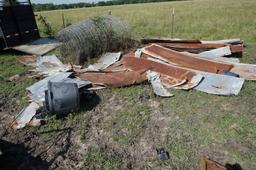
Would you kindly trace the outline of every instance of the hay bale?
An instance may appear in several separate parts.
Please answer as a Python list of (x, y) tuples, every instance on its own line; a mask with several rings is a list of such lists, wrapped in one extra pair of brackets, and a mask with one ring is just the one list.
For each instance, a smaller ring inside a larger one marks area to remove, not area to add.
[(108, 52), (124, 50), (132, 46), (131, 34), (130, 30), (127, 24), (116, 17), (110, 16), (106, 16), (104, 17), (99, 17), (97, 18), (84, 20), (76, 24), (74, 24), (62, 30), (58, 33), (56, 37), (59, 41), (63, 42), (63, 44), (60, 48), (60, 54), (63, 61), (78, 64), (82, 64), (90, 58), (94, 58), (100, 55), (105, 52)]

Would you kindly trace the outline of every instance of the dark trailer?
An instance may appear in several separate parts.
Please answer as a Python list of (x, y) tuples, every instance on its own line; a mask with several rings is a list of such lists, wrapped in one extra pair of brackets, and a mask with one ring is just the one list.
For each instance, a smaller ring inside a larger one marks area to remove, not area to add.
[(30, 42), (35, 40), (39, 38), (39, 31), (36, 22), (32, 7), (30, 0), (0, 0), (0, 50), (6, 49), (12, 47)]

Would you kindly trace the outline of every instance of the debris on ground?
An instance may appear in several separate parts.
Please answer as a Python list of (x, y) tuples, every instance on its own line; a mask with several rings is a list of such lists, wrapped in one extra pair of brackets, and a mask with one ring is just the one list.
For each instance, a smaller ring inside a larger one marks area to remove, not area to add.
[(28, 107), (24, 109), (15, 117), (15, 121), (12, 123), (12, 127), (15, 129), (19, 129), (25, 127), (31, 120), (36, 114), (36, 113), (40, 106), (37, 103), (33, 102), (31, 103), (30, 103)]
[(199, 170), (242, 170), (242, 167), (238, 164), (237, 163), (233, 165), (231, 164), (226, 164), (225, 166), (217, 162), (205, 157), (201, 157), (199, 161)]
[[(239, 39), (212, 41), (191, 40), (169, 39), (142, 39), (143, 45), (140, 49), (131, 49), (130, 51), (114, 52), (107, 52), (102, 55), (96, 63), (85, 68), (79, 65), (67, 65), (62, 63), (55, 55), (47, 56), (24, 56), (17, 58), (21, 63), (35, 67), (34, 72), (46, 77), (27, 88), (32, 103), (16, 117), (15, 129), (21, 128), (30, 123), (34, 125), (41, 125), (40, 119), (33, 119), (36, 113), (36, 108), (31, 106), (39, 105), (45, 108), (47, 113), (56, 114), (63, 114), (78, 110), (80, 106), (80, 101), (81, 93), (92, 90), (115, 87), (122, 87), (144, 83), (151, 83), (155, 95), (162, 97), (170, 97), (174, 96), (167, 89), (186, 90), (193, 90), (193, 89), (211, 94), (222, 95), (238, 95), (242, 88), (245, 80), (256, 80), (256, 65), (240, 63), (237, 57), (237, 53), (243, 54), (243, 42)], [(70, 29), (72, 30), (84, 24), (87, 25), (88, 21)], [(29, 109), (30, 113), (27, 113)]]
[(55, 73), (62, 72), (69, 70), (70, 68), (62, 63), (55, 55), (50, 55), (52, 56), (41, 56), (37, 57), (36, 64), (37, 66), (35, 70), (37, 72), (43, 73), (41, 74), (51, 75)]
[(121, 52), (113, 53), (108, 53), (108, 52), (104, 54), (99, 58), (98, 62), (92, 65), (90, 65), (86, 68), (80, 71), (83, 71), (81, 72), (92, 71), (98, 71), (103, 70), (105, 69), (119, 60), (121, 56)]
[(58, 41), (54, 39), (48, 38), (41, 38), (39, 39), (27, 44), (21, 45), (14, 47), (12, 47), (12, 49), (23, 52), (28, 54), (37, 55), (43, 55), (53, 50), (62, 44)]
[(148, 79), (152, 86), (154, 92), (157, 96), (166, 97), (170, 97), (174, 95), (172, 94), (165, 89), (162, 84), (160, 78), (160, 74), (152, 71), (147, 71), (147, 75)]
[(173, 39), (165, 38), (161, 39), (157, 38), (146, 38), (141, 40), (142, 43), (145, 44), (149, 45), (153, 43), (160, 45), (164, 47), (172, 49), (176, 51), (185, 51), (198, 54), (199, 53), (206, 51), (223, 47), (230, 47), (231, 53), (234, 55), (239, 56), (241, 57), (243, 53), (243, 41), (242, 41), (239, 39), (232, 39), (212, 41), (192, 40)]
[(119, 72), (94, 72), (82, 73), (77, 75), (80, 79), (84, 80), (88, 80), (93, 83), (94, 86), (115, 87), (121, 87), (128, 86), (134, 84), (139, 84), (146, 81), (147, 79), (144, 71), (141, 72), (137, 71), (121, 71)]
[(164, 160), (168, 160), (169, 158), (170, 157), (168, 152), (163, 149), (165, 148), (161, 148), (156, 150), (158, 155), (159, 160), (164, 161)]
[(11, 82), (13, 81), (17, 81), (21, 79), (19, 78), (21, 78), (19, 74), (16, 74), (16, 75), (9, 77), (7, 80)]
[(204, 157), (201, 157), (199, 161), (199, 169), (202, 170), (226, 170), (226, 168), (222, 165), (216, 162)]

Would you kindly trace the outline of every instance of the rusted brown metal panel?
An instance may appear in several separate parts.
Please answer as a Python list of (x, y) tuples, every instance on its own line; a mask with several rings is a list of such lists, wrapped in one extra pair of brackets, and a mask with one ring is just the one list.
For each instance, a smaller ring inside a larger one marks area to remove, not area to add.
[(168, 65), (167, 65), (153, 61), (142, 58), (136, 58), (132, 56), (134, 55), (128, 54), (130, 55), (125, 55), (121, 61), (121, 62), (125, 67), (130, 68), (133, 70), (138, 71), (145, 69), (147, 70), (151, 70), (162, 74), (167, 75), (174, 78), (182, 80), (184, 79), (189, 80), (194, 76), (196, 75), (196, 73), (192, 71), (187, 70), (179, 67)]
[(171, 63), (178, 66), (197, 70), (202, 71), (210, 72), (213, 73), (217, 73), (225, 70), (229, 70), (234, 66), (231, 64), (227, 63), (223, 63), (195, 57), (182, 53), (166, 48), (162, 47), (158, 45), (150, 45), (152, 46), (145, 47), (143, 51), (145, 53), (152, 56), (152, 57), (159, 58), (166, 60)]
[(202, 157), (201, 159), (200, 157), (199, 166), (200, 170), (227, 170), (227, 168), (220, 164), (216, 162), (211, 160), (204, 157)]
[(243, 52), (243, 46), (242, 44), (232, 45), (221, 44), (213, 43), (212, 44), (210, 43), (205, 44), (197, 43), (154, 43), (164, 47), (165, 47), (178, 51), (185, 51), (194, 53), (198, 53), (214, 49), (223, 47), (228, 46), (230, 47), (232, 53), (241, 53), (240, 56)]
[(236, 55), (238, 57), (242, 57), (244, 48), (243, 44), (240, 44), (236, 45), (229, 45), (232, 53)]
[(106, 87), (119, 87), (128, 86), (134, 84), (138, 84), (143, 82), (147, 80), (146, 74), (145, 72), (129, 71), (124, 71), (120, 72), (90, 72), (82, 73), (77, 75), (80, 79), (84, 80), (88, 80), (92, 82), (95, 85), (102, 85)]
[(202, 79), (201, 75), (193, 71), (182, 68), (172, 65), (160, 63), (144, 58), (145, 57), (139, 58), (135, 58), (133, 54), (126, 54), (121, 61), (122, 64), (127, 68), (137, 71), (145, 69), (153, 71), (161, 74), (161, 78), (160, 78), (163, 84), (170, 87), (171, 86), (175, 86), (176, 88), (185, 89), (190, 89), (197, 85)]

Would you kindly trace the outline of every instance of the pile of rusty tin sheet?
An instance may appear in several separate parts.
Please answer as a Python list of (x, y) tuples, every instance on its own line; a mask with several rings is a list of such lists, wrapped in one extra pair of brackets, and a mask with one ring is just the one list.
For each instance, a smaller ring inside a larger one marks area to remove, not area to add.
[[(256, 80), (256, 65), (240, 63), (238, 56), (242, 57), (244, 46), (243, 42), (239, 39), (233, 39), (213, 41), (190, 40), (170, 39), (159, 39), (154, 38), (150, 39), (142, 39), (143, 44), (142, 48), (132, 50), (124, 54), (109, 53), (101, 58), (97, 64), (96, 62), (97, 69), (92, 65), (87, 68), (83, 69), (74, 70), (76, 76), (83, 80), (91, 81), (93, 86), (92, 89), (111, 87), (121, 87), (146, 82), (150, 82), (156, 95), (164, 97), (169, 97), (174, 96), (165, 89), (169, 88), (187, 90), (193, 89), (211, 94), (224, 95), (238, 95), (243, 86), (245, 80)], [(108, 63), (107, 65), (103, 63)]]
[(34, 117), (39, 114), (44, 114), (45, 109), (42, 109), (46, 100), (45, 92), (47, 91), (49, 82), (75, 83), (78, 88), (86, 88), (86, 90), (95, 90), (104, 88), (129, 86), (134, 84), (151, 83), (154, 94), (163, 97), (170, 97), (175, 96), (167, 89), (188, 90), (196, 90), (210, 94), (223, 95), (238, 95), (243, 86), (245, 80), (256, 80), (256, 65), (240, 63), (238, 56), (242, 57), (244, 45), (242, 41), (238, 39), (211, 41), (188, 40), (172, 39), (142, 39), (143, 45), (138, 49), (132, 49), (126, 53), (116, 52), (106, 53), (102, 55), (96, 63), (85, 68), (81, 66), (76, 66), (62, 63), (55, 55), (47, 56), (30, 56), (28, 55), (17, 58), (20, 63), (34, 67), (33, 72), (40, 75), (44, 78), (27, 88), (31, 102), (28, 107), (23, 109), (16, 117), (12, 125), (14, 129), (24, 128), (26, 125), (37, 126), (42, 124), (43, 119)]

